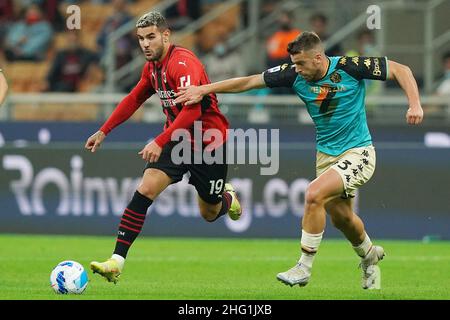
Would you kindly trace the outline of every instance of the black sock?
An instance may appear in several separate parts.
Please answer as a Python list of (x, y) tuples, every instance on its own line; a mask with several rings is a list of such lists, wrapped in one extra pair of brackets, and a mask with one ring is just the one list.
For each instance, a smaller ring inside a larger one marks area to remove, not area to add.
[(129, 203), (122, 216), (118, 231), (118, 235), (114, 252), (114, 254), (117, 254), (125, 258), (130, 247), (139, 234), (141, 230), (144, 223), (147, 211), (153, 201), (136, 191), (130, 203)]
[(220, 217), (228, 212), (232, 202), (232, 197), (228, 192), (224, 192), (222, 196), (222, 206), (217, 216), (212, 220), (209, 222), (213, 222), (215, 221)]

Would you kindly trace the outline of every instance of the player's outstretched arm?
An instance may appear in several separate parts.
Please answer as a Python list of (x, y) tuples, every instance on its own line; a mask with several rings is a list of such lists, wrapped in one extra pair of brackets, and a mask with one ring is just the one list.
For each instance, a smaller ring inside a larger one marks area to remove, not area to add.
[(416, 81), (413, 74), (411, 70), (408, 66), (398, 63), (394, 61), (388, 60), (388, 79), (394, 79), (398, 82), (400, 86), (404, 91), (408, 99), (409, 105), (408, 110), (406, 114), (406, 119), (408, 124), (420, 124), (423, 119), (423, 110), (421, 106), (420, 100), (419, 93)]
[(179, 87), (176, 96), (175, 103), (182, 103), (188, 105), (199, 103), (205, 95), (212, 93), (235, 93), (247, 91), (253, 89), (262, 88), (266, 86), (262, 74), (233, 78), (209, 84), (198, 86)]
[(5, 77), (3, 73), (0, 68), (0, 106), (1, 106), (6, 96), (8, 89), (8, 85)]

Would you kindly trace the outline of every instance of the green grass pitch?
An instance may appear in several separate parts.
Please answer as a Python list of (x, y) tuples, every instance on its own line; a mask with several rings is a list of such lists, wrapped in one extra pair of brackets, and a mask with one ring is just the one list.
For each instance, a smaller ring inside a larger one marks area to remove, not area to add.
[[(182, 238), (160, 238), (142, 237), (137, 240), (130, 251), (124, 271), (117, 285), (105, 281), (98, 275), (93, 275), (88, 268), (90, 260), (103, 260), (109, 257), (115, 242), (115, 237), (11, 235), (0, 235), (2, 245), (0, 257), (0, 299), (53, 299), (57, 300), (78, 299), (110, 299), (219, 300), (262, 299), (274, 300), (345, 299), (450, 299), (450, 242), (438, 242), (424, 243), (417, 241), (376, 241), (386, 250), (386, 257), (380, 264), (382, 275), (381, 290), (364, 291), (360, 286), (360, 276), (359, 261), (348, 243), (342, 240), (324, 240), (316, 257), (311, 282), (304, 288), (286, 286), (276, 280), (276, 274), (293, 266), (299, 255), (299, 240)], [(74, 260), (80, 262), (88, 270), (89, 282), (87, 289), (82, 295), (56, 295), (49, 286), (49, 276), (53, 267), (62, 260)]]

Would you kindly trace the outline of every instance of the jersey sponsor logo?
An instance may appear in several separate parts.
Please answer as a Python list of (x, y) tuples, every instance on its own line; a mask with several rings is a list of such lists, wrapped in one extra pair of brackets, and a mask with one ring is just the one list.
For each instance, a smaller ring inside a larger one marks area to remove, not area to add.
[(368, 68), (366, 69), (370, 69), (371, 64), (371, 60), (370, 58), (366, 58), (364, 61), (364, 65)]
[(175, 94), (174, 90), (163, 90), (157, 89), (156, 92), (158, 95), (160, 99), (161, 103), (163, 107), (172, 107), (176, 105), (173, 99), (175, 98)]
[(375, 58), (373, 59), (374, 63), (374, 68), (373, 75), (376, 76), (381, 76), (381, 72), (380, 68), (379, 59), (377, 58)]
[(191, 84), (191, 80), (190, 75), (186, 75), (188, 76), (184, 76), (180, 77), (180, 86), (183, 87), (189, 86)]
[(326, 94), (334, 92), (341, 92), (346, 90), (345, 86), (343, 85), (339, 85), (337, 86), (332, 86), (334, 87), (328, 86), (311, 86), (309, 91), (315, 94)]
[(353, 57), (352, 60), (352, 62), (358, 66), (359, 64), (359, 57)]
[(175, 97), (175, 93), (174, 90), (163, 90), (157, 89), (156, 91), (159, 97), (159, 98), (164, 99), (171, 99)]
[(176, 106), (176, 103), (172, 100), (161, 100), (162, 107), (165, 108), (170, 108)]
[(347, 61), (347, 57), (343, 56), (345, 57), (340, 58), (339, 62), (341, 65), (345, 65)]
[(336, 71), (334, 71), (330, 76), (330, 80), (334, 83), (339, 83), (341, 80), (341, 75)]

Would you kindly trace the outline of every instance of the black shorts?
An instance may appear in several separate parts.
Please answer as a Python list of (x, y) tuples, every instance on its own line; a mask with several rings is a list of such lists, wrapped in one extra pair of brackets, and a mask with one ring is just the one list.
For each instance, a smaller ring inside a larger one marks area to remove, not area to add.
[(228, 166), (226, 162), (226, 143), (211, 152), (211, 158), (219, 151), (222, 151), (223, 157), (219, 163), (205, 163), (203, 158), (199, 164), (194, 163), (194, 151), (191, 151), (191, 162), (187, 164), (185, 163), (177, 164), (172, 161), (171, 153), (173, 148), (179, 142), (170, 142), (163, 147), (162, 152), (158, 161), (153, 163), (147, 162), (144, 170), (151, 168), (158, 169), (164, 172), (172, 179), (172, 183), (176, 183), (182, 180), (184, 173), (190, 172), (189, 183), (195, 187), (201, 199), (210, 204), (216, 204), (222, 201), (222, 195), (226, 181)]

